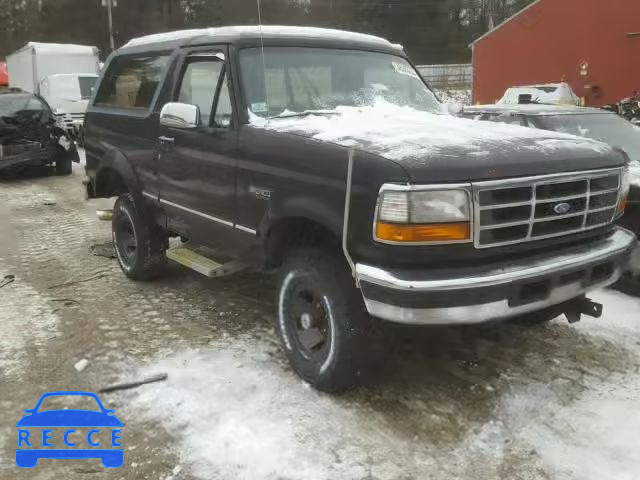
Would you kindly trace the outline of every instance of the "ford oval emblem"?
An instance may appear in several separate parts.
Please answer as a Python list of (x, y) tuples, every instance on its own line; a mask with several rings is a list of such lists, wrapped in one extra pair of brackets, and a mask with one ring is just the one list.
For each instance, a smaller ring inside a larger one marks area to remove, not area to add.
[(556, 214), (561, 215), (567, 214), (571, 210), (571, 206), (570, 204), (566, 202), (556, 204), (553, 208), (553, 210)]

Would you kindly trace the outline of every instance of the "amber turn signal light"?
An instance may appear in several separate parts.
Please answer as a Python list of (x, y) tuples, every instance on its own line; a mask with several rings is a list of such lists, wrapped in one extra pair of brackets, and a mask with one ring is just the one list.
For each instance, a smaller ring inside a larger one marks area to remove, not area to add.
[(618, 206), (617, 214), (621, 216), (624, 212), (627, 206), (628, 202), (628, 196), (625, 196), (620, 202)]
[(471, 239), (471, 227), (469, 222), (459, 223), (411, 224), (397, 224), (378, 222), (376, 225), (376, 235), (378, 240), (397, 242), (436, 242), (463, 241)]

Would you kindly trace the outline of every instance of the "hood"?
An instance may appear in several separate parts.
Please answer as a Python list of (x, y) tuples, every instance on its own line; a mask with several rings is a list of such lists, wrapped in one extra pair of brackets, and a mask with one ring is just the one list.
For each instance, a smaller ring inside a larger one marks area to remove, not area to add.
[(57, 110), (61, 110), (65, 113), (70, 115), (85, 114), (88, 106), (89, 100), (75, 100), (56, 98), (45, 98), (54, 112)]
[(267, 120), (251, 117), (251, 125), (273, 131), (300, 135), (317, 140), (366, 151), (399, 163), (407, 170), (412, 182), (447, 181), (453, 182), (535, 175), (613, 167), (624, 164), (624, 156), (608, 145), (596, 141), (559, 133), (483, 121), (468, 120), (445, 115), (421, 112), (408, 107), (401, 107), (379, 100), (374, 106), (358, 107), (339, 107), (333, 111), (309, 112), (303, 116), (287, 116), (287, 111), (279, 117)]
[(42, 120), (30, 118), (26, 119), (19, 119), (15, 117), (5, 117), (0, 119), (0, 144), (7, 144), (18, 143), (25, 140), (30, 141), (42, 141), (48, 134), (48, 129), (43, 125)]

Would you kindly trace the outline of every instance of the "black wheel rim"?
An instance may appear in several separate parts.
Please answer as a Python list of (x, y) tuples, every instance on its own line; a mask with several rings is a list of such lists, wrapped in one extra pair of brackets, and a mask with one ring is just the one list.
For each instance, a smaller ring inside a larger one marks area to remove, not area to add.
[(128, 215), (123, 212), (123, 214), (118, 216), (114, 225), (115, 229), (114, 229), (116, 244), (121, 260), (128, 266), (132, 266), (135, 262), (137, 254), (137, 242), (135, 229)]
[(291, 291), (289, 315), (290, 325), (300, 352), (307, 360), (321, 361), (328, 355), (331, 339), (331, 323), (326, 298), (314, 289), (304, 285), (299, 285)]

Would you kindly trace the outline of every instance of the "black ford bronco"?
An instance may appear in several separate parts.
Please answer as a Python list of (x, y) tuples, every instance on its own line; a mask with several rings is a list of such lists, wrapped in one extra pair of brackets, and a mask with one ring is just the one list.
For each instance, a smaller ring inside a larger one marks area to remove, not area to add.
[(564, 313), (572, 320), (601, 314), (601, 306), (586, 299), (585, 292), (616, 282), (636, 243), (633, 234), (613, 224), (623, 211), (628, 188), (627, 156), (621, 151), (592, 140), (514, 126), (475, 122), (448, 116), (399, 46), (373, 36), (331, 30), (289, 27), (226, 27), (155, 35), (134, 40), (110, 56), (86, 115), (87, 197), (118, 197), (111, 216), (117, 258), (126, 276), (143, 281), (157, 276), (169, 257), (208, 276), (224, 275), (248, 264), (278, 271), (277, 327), (293, 369), (320, 390), (335, 391), (350, 387), (361, 373), (376, 319), (410, 325), (469, 324), (534, 314), (540, 322)]

